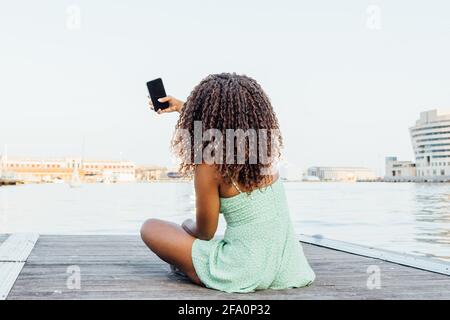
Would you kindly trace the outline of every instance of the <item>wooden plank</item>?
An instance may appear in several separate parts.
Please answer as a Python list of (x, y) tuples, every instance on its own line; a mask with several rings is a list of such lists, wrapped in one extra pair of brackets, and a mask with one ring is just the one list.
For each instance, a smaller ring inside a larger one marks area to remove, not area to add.
[(25, 262), (30, 253), (38, 239), (40, 235), (32, 233), (16, 233), (11, 235), (1, 244), (0, 249), (0, 262)]
[(373, 247), (358, 245), (346, 242), (328, 239), (320, 237), (315, 237), (304, 235), (299, 235), (298, 237), (299, 241), (319, 246), (350, 253), (356, 255), (373, 258), (419, 269), (442, 274), (446, 275), (450, 275), (450, 263), (430, 258), (424, 258), (408, 254), (400, 253), (392, 251), (379, 249)]
[[(305, 253), (317, 277), (312, 286), (306, 288), (282, 290), (267, 290), (246, 294), (231, 294), (199, 287), (180, 277), (170, 273), (168, 265), (150, 252), (137, 236), (41, 236), (9, 294), (8, 299), (194, 299), (373, 299), (450, 299), (450, 277), (392, 263), (369, 257), (365, 257), (305, 243), (303, 245)], [(369, 289), (367, 285), (369, 267), (379, 267), (381, 279), (381, 289)], [(68, 289), (67, 282), (71, 272), (67, 272), (72, 265), (80, 268), (80, 289)]]

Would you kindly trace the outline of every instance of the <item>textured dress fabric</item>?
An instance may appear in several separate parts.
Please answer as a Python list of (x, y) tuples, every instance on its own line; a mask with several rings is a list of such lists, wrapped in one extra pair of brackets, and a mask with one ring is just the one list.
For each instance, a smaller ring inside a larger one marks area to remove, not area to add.
[(279, 179), (271, 185), (248, 193), (242, 192), (235, 196), (228, 198), (220, 198), (220, 212), (224, 215), (227, 225), (223, 238), (206, 241), (198, 239), (194, 241), (192, 249), (192, 259), (197, 275), (206, 287), (227, 292), (237, 292), (244, 293), (264, 289), (282, 289), (307, 286), (314, 282), (315, 276), (304, 255), (302, 246), (295, 236), (289, 213), (283, 182)]

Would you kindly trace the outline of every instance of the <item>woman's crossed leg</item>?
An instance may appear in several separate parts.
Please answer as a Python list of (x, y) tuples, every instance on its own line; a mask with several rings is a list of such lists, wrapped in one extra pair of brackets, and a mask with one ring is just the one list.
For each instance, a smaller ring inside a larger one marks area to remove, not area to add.
[(180, 226), (174, 223), (157, 219), (149, 219), (141, 226), (141, 237), (144, 242), (156, 255), (169, 264), (174, 265), (190, 278), (190, 280), (199, 285), (203, 285), (196, 273), (192, 260), (191, 252), (193, 243), (195, 238), (189, 234)]

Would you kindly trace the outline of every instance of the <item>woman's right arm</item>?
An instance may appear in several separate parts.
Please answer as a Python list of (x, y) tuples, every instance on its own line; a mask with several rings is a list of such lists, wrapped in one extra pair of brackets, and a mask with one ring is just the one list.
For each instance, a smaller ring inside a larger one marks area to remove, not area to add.
[(197, 238), (204, 240), (209, 240), (213, 238), (217, 229), (219, 216), (220, 205), (218, 188), (219, 183), (214, 166), (205, 164), (201, 164), (196, 167), (194, 179), (196, 202), (196, 221), (189, 219), (184, 222), (182, 226), (188, 233)]
[(194, 177), (194, 182), (196, 197), (196, 230), (198, 238), (205, 240), (209, 240), (213, 238), (217, 229), (218, 225), (220, 207), (219, 192), (219, 181), (215, 167), (216, 166), (205, 164), (200, 164), (196, 166)]

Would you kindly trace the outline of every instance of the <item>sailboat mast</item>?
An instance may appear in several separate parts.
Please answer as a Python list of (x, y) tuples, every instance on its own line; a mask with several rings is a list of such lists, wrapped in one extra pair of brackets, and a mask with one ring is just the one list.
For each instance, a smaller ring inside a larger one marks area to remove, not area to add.
[(85, 138), (83, 135), (82, 146), (81, 162), (81, 167), (83, 170), (84, 166), (85, 150)]
[(3, 172), (5, 172), (7, 171), (8, 153), (8, 148), (7, 144), (4, 144), (4, 150), (1, 158), (0, 165), (0, 177), (2, 176)]

